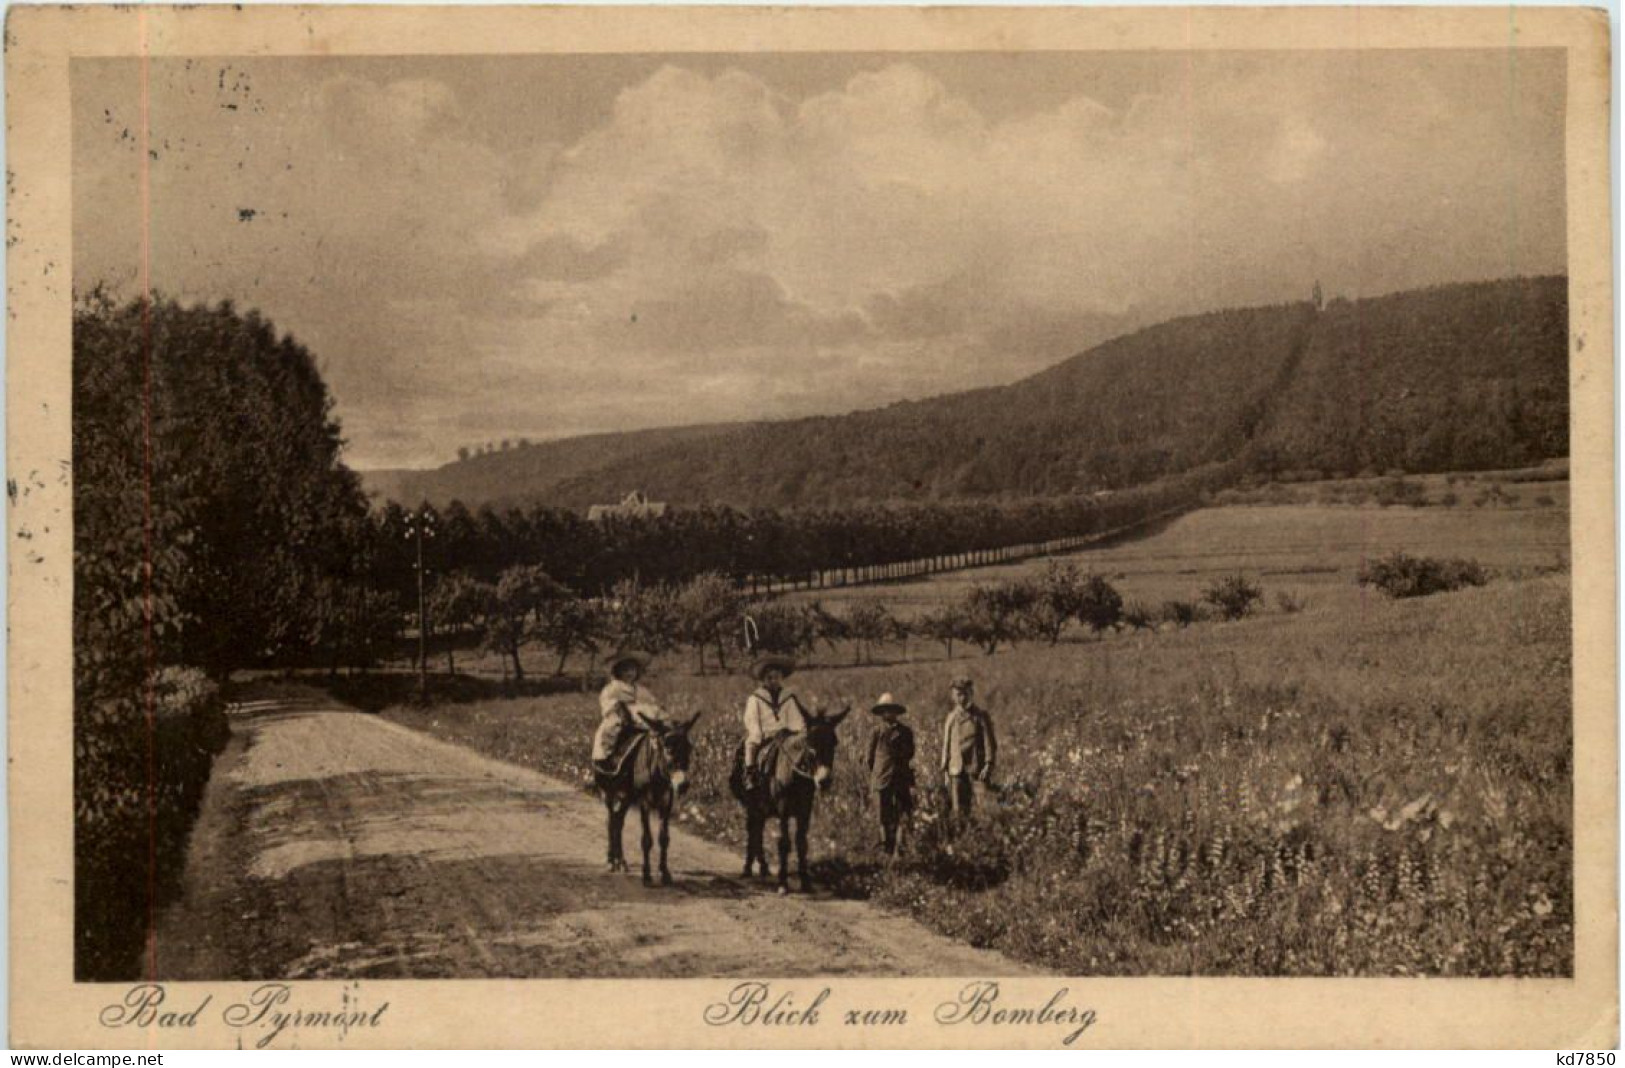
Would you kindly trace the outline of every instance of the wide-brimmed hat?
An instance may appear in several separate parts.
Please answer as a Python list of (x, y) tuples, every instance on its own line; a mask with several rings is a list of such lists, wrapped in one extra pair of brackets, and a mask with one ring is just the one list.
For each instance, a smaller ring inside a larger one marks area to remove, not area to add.
[(871, 714), (881, 715), (887, 712), (906, 713), (907, 707), (895, 699), (891, 693), (884, 693), (870, 709)]
[(974, 689), (974, 681), (967, 675), (955, 676), (950, 685), (952, 690)]
[(642, 670), (646, 670), (652, 660), (652, 656), (645, 652), (633, 649), (628, 649), (615, 652), (608, 660), (608, 671), (613, 676), (618, 675), (619, 671), (624, 664), (631, 663), (635, 664)]
[(787, 676), (793, 673), (796, 667), (795, 661), (792, 657), (781, 654), (765, 654), (755, 659), (751, 664), (749, 670), (752, 677), (759, 680), (768, 668), (778, 668), (783, 675)]

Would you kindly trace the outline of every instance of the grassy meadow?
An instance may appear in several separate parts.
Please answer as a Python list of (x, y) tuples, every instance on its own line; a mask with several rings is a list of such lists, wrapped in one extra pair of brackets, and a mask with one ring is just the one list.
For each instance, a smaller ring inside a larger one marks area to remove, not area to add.
[[(1514, 504), (1477, 508), (1468, 505), (1424, 507), (1343, 506), (1311, 503), (1233, 505), (1207, 508), (1181, 515), (1148, 536), (1069, 555), (1082, 567), (1106, 575), (1128, 603), (1138, 600), (1154, 608), (1169, 599), (1194, 599), (1210, 581), (1240, 571), (1262, 584), (1272, 605), (1279, 591), (1306, 598), (1310, 605), (1360, 600), (1365, 595), (1352, 584), (1361, 560), (1401, 550), (1416, 556), (1465, 556), (1502, 571), (1525, 572), (1566, 568), (1570, 550), (1566, 482), (1525, 487)], [(947, 573), (909, 582), (809, 591), (792, 595), (799, 600), (817, 600), (836, 610), (855, 599), (878, 599), (906, 619), (961, 596), (970, 586), (1037, 573), (1047, 562), (1039, 558), (1006, 565)]]
[[(1147, 538), (1081, 554), (1081, 564), (1109, 575), (1128, 600), (1192, 599), (1211, 578), (1241, 570), (1264, 586), (1266, 605), (1248, 620), (1088, 637), (1075, 628), (1057, 647), (1028, 643), (991, 657), (916, 640), (879, 650), (874, 666), (854, 666), (848, 649), (828, 650), (792, 682), (813, 703), (865, 707), (885, 690), (909, 704), (919, 747), (920, 804), (902, 857), (888, 866), (875, 846), (879, 825), (858, 764), (873, 721), (857, 712), (843, 726), (835, 787), (820, 800), (812, 837), (816, 877), (825, 887), (907, 912), (944, 933), (1070, 974), (1567, 976), (1572, 970), (1572, 746), (1567, 508), (1524, 501), (1482, 508), (1237, 505), (1190, 513)], [(561, 693), (386, 709), (390, 718), (501, 758), (583, 782), (597, 702), (574, 686)], [(694, 832), (741, 847), (744, 822), (724, 783), (748, 683), (740, 676), (696, 676), (682, 654), (659, 661), (649, 684), (677, 715), (702, 710), (692, 782), (679, 818)], [(1000, 789), (972, 828), (953, 835), (944, 826), (935, 765), (951, 674), (971, 673), (1001, 732)], [(1488, 587), (1394, 602), (1352, 582), (1361, 558), (1395, 551), (1476, 558), (1497, 573)], [(882, 599), (902, 616), (1030, 563), (844, 592)], [(1283, 611), (1276, 592), (1289, 591), (1306, 607)]]

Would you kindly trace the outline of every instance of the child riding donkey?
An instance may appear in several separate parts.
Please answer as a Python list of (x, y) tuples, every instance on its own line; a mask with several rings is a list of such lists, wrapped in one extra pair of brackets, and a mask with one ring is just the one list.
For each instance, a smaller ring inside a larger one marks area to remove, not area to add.
[(621, 746), (634, 728), (643, 728), (646, 724), (663, 723), (666, 715), (653, 694), (639, 683), (651, 660), (648, 654), (633, 650), (616, 653), (609, 663), (610, 680), (600, 693), (601, 722), (595, 734), (592, 758), (595, 773), (600, 777), (615, 774), (621, 754)]
[(745, 875), (770, 873), (763, 842), (765, 826), (771, 818), (779, 823), (779, 893), (789, 891), (789, 855), (793, 844), (802, 891), (813, 888), (808, 869), (809, 830), (817, 791), (829, 788), (837, 743), (836, 730), (850, 709), (828, 714), (805, 708), (798, 697), (784, 688), (784, 679), (796, 668), (792, 658), (768, 654), (755, 660), (751, 672), (760, 685), (748, 696), (744, 712), (745, 739), (737, 753), (729, 787), (746, 812)]
[(658, 842), (658, 867), (661, 884), (670, 885), (673, 880), (668, 864), (669, 824), (677, 796), (685, 789), (692, 747), (688, 734), (699, 717), (698, 713), (684, 721), (671, 722), (651, 692), (637, 684), (649, 662), (648, 654), (630, 651), (617, 654), (610, 662), (612, 678), (599, 696), (602, 718), (594, 739), (593, 760), (596, 782), (603, 797), (608, 817), (608, 862), (611, 872), (628, 870), (621, 842), (624, 820), (631, 807), (638, 807), (642, 826), (643, 882), (652, 886), (651, 851)]
[(796, 665), (791, 657), (769, 654), (758, 658), (752, 665), (751, 672), (760, 685), (748, 696), (744, 712), (745, 739), (742, 754), (742, 774), (746, 787), (753, 789), (759, 784), (764, 747), (770, 751), (790, 735), (805, 734), (807, 714), (798, 696), (784, 686), (784, 681)]

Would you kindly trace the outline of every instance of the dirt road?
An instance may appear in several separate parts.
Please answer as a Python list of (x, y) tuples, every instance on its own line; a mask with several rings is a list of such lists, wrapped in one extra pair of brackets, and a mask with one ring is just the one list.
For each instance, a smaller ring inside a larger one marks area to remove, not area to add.
[[(536, 772), (492, 760), (346, 707), (316, 689), (281, 684), (259, 690), (233, 711), (235, 738), (216, 769), (190, 846), (183, 898), (160, 919), (157, 974), (163, 979), (656, 976), (669, 977), (823, 974), (985, 976), (1020, 974), (1027, 969), (992, 953), (953, 943), (908, 920), (855, 901), (776, 896), (769, 889), (727, 876), (739, 862), (732, 852), (674, 829), (670, 853), (677, 886), (645, 889), (638, 876), (605, 874), (603, 810), (594, 799)], [(629, 857), (638, 856), (635, 815), (626, 835)]]

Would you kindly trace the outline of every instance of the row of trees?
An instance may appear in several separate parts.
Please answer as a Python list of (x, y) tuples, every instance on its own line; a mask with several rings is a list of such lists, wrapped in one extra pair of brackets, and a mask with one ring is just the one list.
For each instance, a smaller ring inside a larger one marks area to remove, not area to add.
[[(1160, 621), (1136, 605), (1126, 605), (1119, 591), (1103, 576), (1082, 571), (1071, 561), (1054, 561), (1032, 578), (975, 586), (959, 599), (909, 621), (899, 619), (878, 599), (864, 598), (833, 611), (820, 602), (749, 598), (726, 576), (710, 572), (677, 586), (622, 581), (604, 598), (580, 598), (532, 564), (513, 567), (492, 584), (459, 572), (437, 583), (429, 601), (429, 618), (440, 638), (449, 671), (456, 672), (456, 649), (476, 644), (501, 656), (516, 678), (524, 678), (522, 651), (536, 645), (556, 653), (555, 674), (562, 674), (573, 654), (593, 656), (613, 646), (634, 646), (657, 655), (688, 648), (701, 674), (712, 664), (723, 670), (751, 649), (805, 655), (821, 647), (849, 646), (855, 662), (871, 662), (875, 649), (916, 636), (941, 642), (951, 657), (957, 642), (972, 645), (991, 655), (1001, 646), (1031, 639), (1056, 645), (1073, 625), (1097, 634), (1126, 626), (1153, 627)], [(1235, 605), (1222, 582), (1208, 592), (1215, 605)], [(1170, 622), (1190, 623), (1195, 614), (1166, 616)], [(1245, 604), (1224, 614), (1239, 617), (1251, 606)]]
[(1012, 547), (1091, 537), (1132, 526), (1196, 503), (1203, 493), (1226, 485), (1236, 473), (1231, 467), (1214, 466), (1156, 484), (1111, 494), (1004, 503), (983, 502), (855, 508), (838, 511), (739, 510), (714, 506), (672, 510), (661, 516), (618, 516), (593, 522), (572, 511), (544, 506), (472, 511), (455, 501), (439, 511), (426, 504), (411, 512), (392, 501), (373, 513), (369, 551), (378, 585), (409, 603), (415, 595), (416, 547), (409, 534), (415, 516), (427, 514), (435, 536), (424, 548), (431, 572), (459, 571), (490, 584), (515, 566), (542, 566), (554, 581), (580, 595), (601, 597), (628, 579), (645, 586), (680, 585), (700, 575), (719, 574), (740, 587), (841, 585), (886, 574), (885, 569), (918, 564), (921, 572), (988, 562)]

